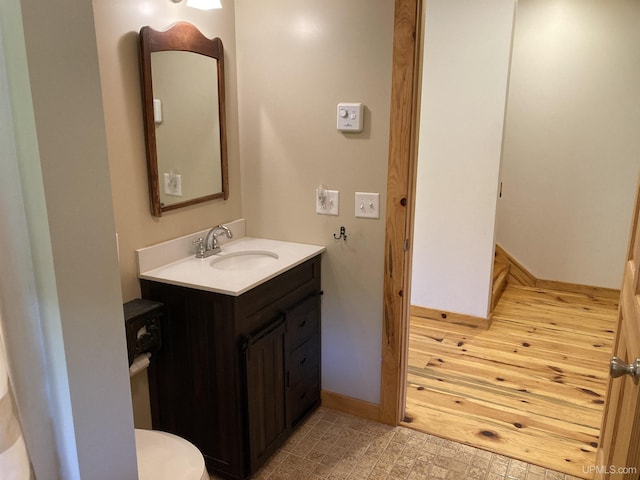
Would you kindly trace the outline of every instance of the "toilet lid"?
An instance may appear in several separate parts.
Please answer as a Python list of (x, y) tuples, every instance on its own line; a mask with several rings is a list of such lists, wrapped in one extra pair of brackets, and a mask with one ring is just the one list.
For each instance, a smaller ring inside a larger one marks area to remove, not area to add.
[(197, 448), (186, 440), (167, 432), (135, 429), (137, 461), (139, 480), (195, 480), (208, 479), (203, 456)]

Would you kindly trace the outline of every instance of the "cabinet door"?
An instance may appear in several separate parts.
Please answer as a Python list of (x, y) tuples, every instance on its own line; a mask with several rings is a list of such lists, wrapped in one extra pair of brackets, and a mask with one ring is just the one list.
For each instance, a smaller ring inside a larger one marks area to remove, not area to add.
[(258, 333), (247, 338), (243, 346), (245, 362), (249, 443), (250, 471), (255, 472), (264, 462), (283, 442), (289, 434), (286, 419), (285, 353), (285, 346), (286, 326), (284, 317), (280, 317), (267, 327)]

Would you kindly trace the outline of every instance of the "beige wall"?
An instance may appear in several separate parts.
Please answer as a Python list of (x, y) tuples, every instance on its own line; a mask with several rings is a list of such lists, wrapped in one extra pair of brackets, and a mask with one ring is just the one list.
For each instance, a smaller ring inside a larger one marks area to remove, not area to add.
[(519, 0), (505, 134), (503, 164), (503, 195), (498, 208), (497, 242), (539, 278), (620, 289), (640, 155), (640, 56), (638, 50), (640, 43), (640, 4), (634, 0), (575, 0), (560, 2), (553, 0)]
[[(379, 402), (384, 233), (384, 207), (379, 220), (354, 218), (354, 192), (381, 192), (381, 205), (385, 204), (389, 125), (393, 19), (393, 2), (388, 0), (274, 0), (269, 2), (236, 0), (241, 148), (244, 214), (249, 235), (326, 245), (327, 249), (323, 259), (322, 388), (372, 402)], [(359, 134), (344, 134), (336, 131), (336, 107), (338, 102), (362, 102), (365, 106), (365, 130)], [(340, 192), (340, 216), (324, 216), (315, 214), (315, 189), (319, 183)], [(346, 242), (332, 238), (343, 224), (349, 237)]]
[[(175, 4), (168, 0), (133, 1), (127, 0), (93, 0), (104, 105), (115, 220), (119, 241), (119, 255), (123, 300), (127, 301), (139, 296), (135, 254), (136, 249), (180, 236), (241, 217), (240, 164), (239, 159), (234, 2), (225, 2), (224, 9), (205, 12), (186, 7), (184, 2)], [(149, 206), (138, 56), (138, 33), (141, 27), (147, 25), (156, 30), (164, 30), (177, 21), (187, 21), (195, 25), (206, 37), (221, 37), (225, 51), (225, 61), (230, 194), (228, 200), (216, 200), (166, 213), (160, 218), (152, 217)]]

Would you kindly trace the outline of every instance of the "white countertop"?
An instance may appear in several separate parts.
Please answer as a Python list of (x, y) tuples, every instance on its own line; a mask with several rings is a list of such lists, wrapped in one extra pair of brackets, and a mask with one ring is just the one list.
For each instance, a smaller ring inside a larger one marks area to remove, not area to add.
[[(221, 252), (206, 258), (198, 258), (194, 255), (139, 273), (139, 278), (154, 281), (235, 296), (239, 296), (247, 291), (325, 251), (325, 246), (313, 245), (249, 237), (243, 237), (236, 240), (229, 241), (223, 244)], [(221, 270), (212, 266), (212, 262), (217, 262), (220, 257), (250, 251), (251, 252), (264, 251), (276, 254), (278, 258), (271, 261), (259, 262), (250, 268), (239, 267)]]

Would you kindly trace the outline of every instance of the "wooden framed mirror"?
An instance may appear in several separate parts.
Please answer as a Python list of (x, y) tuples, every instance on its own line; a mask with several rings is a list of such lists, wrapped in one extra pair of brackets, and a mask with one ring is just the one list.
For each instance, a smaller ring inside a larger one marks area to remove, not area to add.
[(227, 199), (229, 194), (225, 112), (223, 43), (219, 38), (207, 39), (194, 25), (180, 21), (161, 33), (145, 25), (140, 31), (140, 48), (141, 80), (147, 160), (148, 182), (152, 215), (158, 216), (167, 211), (220, 198)]

